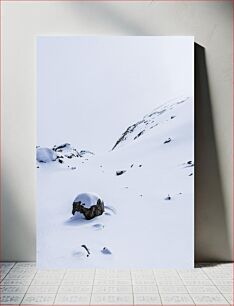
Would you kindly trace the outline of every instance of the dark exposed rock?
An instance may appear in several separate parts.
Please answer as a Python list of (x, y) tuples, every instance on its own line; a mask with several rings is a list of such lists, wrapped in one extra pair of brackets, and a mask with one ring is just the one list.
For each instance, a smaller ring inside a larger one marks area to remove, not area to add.
[(59, 164), (60, 163), (61, 163), (65, 162), (61, 159), (58, 159)]
[(76, 157), (73, 153), (69, 155), (64, 155), (69, 159), (73, 158), (71, 157)]
[(121, 143), (124, 139), (125, 141), (126, 137), (128, 134), (133, 132), (133, 131), (139, 123), (143, 122), (143, 120), (135, 124), (132, 124), (134, 125), (128, 127), (127, 129), (118, 140), (115, 144), (112, 149), (112, 150), (116, 149), (114, 148), (117, 147), (119, 143)]
[(168, 138), (168, 139), (164, 141), (164, 144), (170, 143), (171, 142), (171, 138)]
[(62, 149), (68, 147), (70, 147), (70, 144), (68, 143), (66, 143), (58, 146), (54, 146), (56, 147), (52, 148), (56, 151), (62, 152), (61, 148)]
[(120, 171), (116, 171), (116, 175), (119, 176), (125, 173), (127, 171), (125, 170), (118, 170)]
[(88, 208), (85, 207), (80, 201), (78, 202), (73, 202), (73, 208), (72, 213), (74, 216), (75, 212), (79, 212), (84, 215), (84, 217), (88, 220), (90, 220), (94, 218), (103, 214), (104, 210), (104, 202), (99, 199), (98, 198), (96, 205), (93, 205)]
[(160, 121), (160, 116), (169, 110), (172, 110), (176, 105), (177, 104), (183, 103), (189, 99), (189, 97), (187, 97), (187, 98), (174, 101), (168, 101), (169, 103), (159, 106), (150, 113), (145, 115), (142, 120), (140, 120), (137, 122), (128, 127), (116, 142), (112, 148), (113, 151), (118, 145), (123, 144), (128, 140), (135, 140), (144, 133), (144, 134), (148, 133), (149, 130), (152, 129), (157, 126), (162, 122), (168, 121), (176, 117), (175, 115), (168, 115), (168, 119), (160, 122), (159, 123), (158, 118)]
[(169, 195), (164, 199), (167, 200), (171, 200), (171, 196)]
[(113, 253), (106, 247), (105, 247), (100, 251), (104, 254), (106, 255), (110, 255)]
[(145, 131), (146, 130), (144, 130), (142, 131), (141, 132), (137, 134), (138, 135), (134, 137), (134, 140), (141, 136), (141, 134), (142, 136)]
[(81, 245), (81, 247), (83, 247), (87, 252), (87, 257), (89, 257), (90, 253), (90, 252), (86, 245)]

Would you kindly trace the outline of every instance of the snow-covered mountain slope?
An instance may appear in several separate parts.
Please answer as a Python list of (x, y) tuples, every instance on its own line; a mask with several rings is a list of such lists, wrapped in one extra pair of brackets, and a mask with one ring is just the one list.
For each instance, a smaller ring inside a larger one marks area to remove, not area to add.
[(174, 99), (156, 108), (151, 112), (143, 117), (143, 119), (129, 126), (126, 130), (117, 141), (113, 147), (112, 150), (125, 144), (135, 140), (142, 136), (151, 132), (151, 129), (154, 129), (160, 125), (165, 124), (168, 120), (172, 120), (176, 117), (175, 113), (178, 109), (180, 104), (187, 102), (192, 99), (188, 97), (183, 97)]
[[(39, 163), (38, 176), (38, 229), (37, 233), (38, 243), (37, 251), (39, 267), (69, 268), (145, 268), (149, 267), (166, 268), (181, 268), (193, 266), (193, 232), (194, 168), (194, 141), (193, 102), (191, 98), (173, 100), (156, 109), (126, 131), (111, 151), (98, 155), (89, 154), (89, 158), (64, 158), (64, 163), (53, 162), (49, 163)], [(81, 214), (72, 215), (72, 204), (77, 195), (88, 191), (98, 194), (104, 202), (105, 208), (104, 214), (91, 220), (85, 220)], [(87, 253), (82, 245), (86, 245), (91, 253), (87, 258)], [(75, 171), (70, 171), (72, 166)], [(143, 130), (142, 134), (135, 138)]]

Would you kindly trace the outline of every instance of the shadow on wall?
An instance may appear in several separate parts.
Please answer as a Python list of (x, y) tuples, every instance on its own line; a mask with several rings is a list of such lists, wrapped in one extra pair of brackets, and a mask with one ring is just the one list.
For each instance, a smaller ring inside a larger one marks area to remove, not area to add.
[[(2, 202), (0, 214), (1, 220), (1, 235), (0, 256), (2, 261), (34, 261), (36, 258), (36, 243), (35, 220), (36, 215), (35, 212), (35, 200), (30, 201), (26, 189), (23, 183), (23, 191), (19, 189), (19, 177), (14, 172), (14, 168), (10, 162), (13, 158), (12, 156), (10, 159), (4, 161), (3, 167), (6, 169), (1, 172), (9, 174), (2, 179), (2, 190), (5, 190), (2, 194)], [(21, 202), (25, 202), (29, 205), (28, 210), (31, 214), (30, 218), (27, 217), (28, 213), (26, 214), (24, 209), (20, 204)], [(24, 180), (24, 162), (22, 162), (21, 170), (21, 179)], [(32, 171), (35, 169), (35, 163), (33, 160), (31, 167)], [(20, 166), (15, 165), (16, 168)], [(30, 190), (29, 195), (32, 194)]]
[[(79, 1), (71, 4), (71, 13), (77, 16), (85, 16), (84, 21), (87, 25), (91, 24), (92, 31), (93, 31), (92, 22), (95, 27), (95, 33), (98, 34), (98, 33), (108, 35), (113, 35), (113, 31), (117, 30), (115, 35), (121, 35), (122, 32), (124, 35), (133, 35), (137, 36), (150, 35), (155, 35), (149, 33), (150, 29), (146, 27), (148, 26), (142, 23), (136, 22), (129, 12), (131, 12), (131, 3), (125, 3), (125, 9), (121, 8), (118, 4), (118, 2), (114, 2), (108, 3), (108, 1), (100, 2), (90, 1), (92, 2), (84, 1), (85, 2)], [(150, 8), (153, 3), (153, 0), (145, 2), (146, 8)], [(110, 30), (110, 34), (106, 34), (106, 31)], [(96, 27), (98, 23), (101, 27)], [(135, 5), (139, 5), (136, 2)]]
[(228, 258), (232, 259), (231, 251), (231, 247), (228, 242), (228, 231), (224, 203), (224, 199), (221, 181), (215, 137), (210, 94), (205, 55), (205, 49), (199, 45), (195, 43), (195, 132), (195, 151), (196, 165), (195, 188), (195, 255), (196, 261), (224, 261)]

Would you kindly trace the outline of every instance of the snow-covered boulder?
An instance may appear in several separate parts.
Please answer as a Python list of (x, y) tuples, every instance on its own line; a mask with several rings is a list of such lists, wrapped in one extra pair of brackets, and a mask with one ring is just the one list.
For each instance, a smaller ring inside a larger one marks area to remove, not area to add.
[(46, 148), (37, 148), (36, 153), (36, 158), (38, 162), (42, 162), (47, 163), (53, 161), (55, 161), (57, 157), (57, 155), (52, 149)]
[(88, 220), (92, 219), (103, 214), (104, 210), (104, 203), (98, 195), (93, 193), (80, 193), (75, 199), (73, 203), (73, 205), (72, 214), (74, 215), (76, 211), (84, 215), (84, 217)]

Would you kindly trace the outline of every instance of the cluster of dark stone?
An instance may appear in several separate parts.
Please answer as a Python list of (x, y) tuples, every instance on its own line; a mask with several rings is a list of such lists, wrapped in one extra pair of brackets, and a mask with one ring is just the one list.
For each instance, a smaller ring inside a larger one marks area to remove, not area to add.
[(74, 216), (75, 212), (79, 212), (84, 215), (85, 219), (90, 220), (94, 218), (103, 214), (104, 212), (104, 202), (100, 199), (98, 199), (96, 204), (91, 206), (92, 207), (86, 208), (84, 204), (79, 201), (80, 202), (73, 202), (73, 206), (72, 213)]

